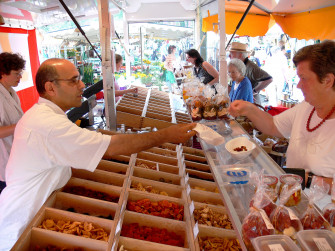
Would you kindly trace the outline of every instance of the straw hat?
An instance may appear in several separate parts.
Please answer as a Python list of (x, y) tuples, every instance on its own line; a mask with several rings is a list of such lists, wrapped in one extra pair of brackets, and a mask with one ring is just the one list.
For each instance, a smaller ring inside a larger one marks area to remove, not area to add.
[(230, 47), (229, 51), (246, 52), (250, 52), (248, 51), (247, 50), (247, 46), (249, 45), (238, 42), (232, 42)]

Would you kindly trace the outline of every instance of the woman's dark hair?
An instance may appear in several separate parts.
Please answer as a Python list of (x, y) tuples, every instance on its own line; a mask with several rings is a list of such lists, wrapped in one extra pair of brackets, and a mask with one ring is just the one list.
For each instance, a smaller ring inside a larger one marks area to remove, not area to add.
[(0, 79), (1, 79), (3, 74), (8, 75), (9, 75), (12, 70), (18, 71), (19, 70), (23, 70), (25, 67), (25, 61), (20, 54), (5, 52), (4, 52), (0, 54)]
[[(309, 61), (311, 70), (317, 75), (319, 81), (322, 82), (328, 73), (332, 73), (335, 77), (335, 42), (330, 40), (326, 40), (321, 43), (307, 46), (302, 48), (294, 55), (293, 60), (296, 67), (300, 62), (305, 61)], [(333, 87), (335, 90), (335, 83), (333, 83)]]
[(121, 55), (117, 54), (115, 54), (115, 60), (116, 64), (122, 61), (123, 59)]
[(195, 61), (195, 66), (198, 67), (204, 62), (204, 59), (200, 56), (199, 52), (195, 49), (191, 49), (186, 52), (186, 53), (189, 57), (197, 59)]
[(168, 54), (171, 54), (176, 47), (175, 45), (170, 45), (168, 48)]

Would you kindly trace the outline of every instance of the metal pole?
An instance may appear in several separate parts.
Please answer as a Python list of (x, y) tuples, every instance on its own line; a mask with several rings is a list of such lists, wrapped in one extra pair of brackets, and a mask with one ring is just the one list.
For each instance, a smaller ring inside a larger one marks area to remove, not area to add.
[(248, 6), (242, 17), (237, 26), (234, 32), (226, 46), (226, 50), (230, 44), (230, 43), (234, 37), (235, 34), (240, 27), (249, 11), (255, 0), (251, 0), (251, 1)]
[[(219, 29), (220, 42), (219, 55), (219, 83), (225, 87), (227, 87), (227, 66), (226, 55), (225, 44), (226, 40), (225, 19), (225, 0), (219, 0), (218, 3), (219, 7), (218, 5), (219, 13), (218, 11)], [(228, 97), (228, 92), (227, 94)], [(227, 90), (228, 91), (228, 87)]]

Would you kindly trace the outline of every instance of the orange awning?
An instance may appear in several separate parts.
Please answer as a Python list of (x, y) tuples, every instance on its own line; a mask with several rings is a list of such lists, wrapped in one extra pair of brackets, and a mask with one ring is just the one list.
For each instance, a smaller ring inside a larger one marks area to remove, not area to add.
[(325, 8), (296, 14), (272, 14), (277, 24), (282, 28), (283, 32), (287, 34), (291, 37), (299, 39), (318, 39), (322, 40), (327, 39), (335, 39), (335, 6)]
[[(270, 15), (266, 14), (256, 14), (251, 12), (252, 8), (244, 20), (241, 26), (237, 32), (237, 35), (244, 36), (249, 36), (253, 37), (258, 36), (264, 36), (274, 23), (276, 23), (282, 28), (283, 32), (289, 35), (290, 37), (300, 39), (318, 39), (322, 40), (327, 39), (335, 39), (335, 6), (334, 6), (324, 8), (296, 14), (274, 13)], [(244, 14), (240, 12), (241, 6), (239, 6), (239, 11), (234, 11), (233, 7), (229, 6), (228, 11), (226, 7), (226, 34), (233, 34), (239, 21)], [(218, 32), (218, 25), (212, 25), (218, 22), (218, 14), (203, 18), (202, 31), (204, 32), (211, 31)], [(236, 4), (235, 0), (233, 3)]]

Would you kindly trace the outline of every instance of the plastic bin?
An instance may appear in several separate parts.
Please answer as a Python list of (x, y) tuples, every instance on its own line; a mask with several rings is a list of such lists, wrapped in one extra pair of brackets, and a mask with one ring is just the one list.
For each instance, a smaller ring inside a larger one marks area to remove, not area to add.
[(262, 236), (252, 239), (252, 243), (256, 251), (274, 251), (272, 250), (281, 251), (300, 251), (300, 249), (294, 242), (291, 238), (285, 235), (268, 235), (266, 236)]
[(304, 230), (297, 233), (297, 239), (300, 245), (304, 251), (331, 251), (335, 250), (335, 233), (332, 232), (327, 230)]

